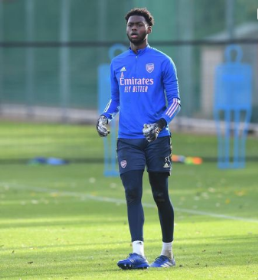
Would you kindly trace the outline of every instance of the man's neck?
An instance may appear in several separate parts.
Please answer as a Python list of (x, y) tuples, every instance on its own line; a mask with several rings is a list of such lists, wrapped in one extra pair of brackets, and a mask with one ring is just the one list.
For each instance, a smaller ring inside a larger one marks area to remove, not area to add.
[(140, 45), (136, 45), (132, 43), (130, 43), (131, 50), (135, 53), (139, 52), (138, 51), (138, 50), (143, 49), (147, 47), (148, 43), (149, 42), (145, 41)]

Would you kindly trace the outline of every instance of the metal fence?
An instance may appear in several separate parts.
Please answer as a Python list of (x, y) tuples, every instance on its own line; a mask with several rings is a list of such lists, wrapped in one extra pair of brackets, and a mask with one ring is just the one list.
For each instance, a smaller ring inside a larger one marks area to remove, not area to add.
[[(1, 92), (0, 99), (2, 116), (8, 117), (23, 116), (28, 119), (36, 118), (45, 121), (47, 116), (52, 117), (54, 121), (73, 118), (76, 113), (73, 109), (96, 110), (98, 105), (98, 74), (97, 69), (100, 64), (97, 58), (99, 53), (105, 54), (106, 60), (102, 61), (108, 63), (108, 47), (97, 44), (93, 47), (86, 44), (81, 46), (69, 46), (61, 45), (53, 47), (47, 46), (5, 46), (1, 50), (2, 59)], [(216, 67), (224, 62), (224, 53), (227, 42), (208, 44), (201, 42), (197, 46), (195, 41), (187, 43), (183, 42), (154, 42), (150, 41), (151, 45), (165, 52), (173, 58), (177, 67), (182, 103), (181, 117), (212, 119), (213, 98), (214, 94), (215, 72)], [(252, 122), (258, 122), (258, 82), (256, 78), (258, 74), (258, 43), (243, 42), (239, 45), (243, 51), (243, 57), (242, 62), (250, 65), (253, 71), (252, 90), (252, 105), (253, 109)], [(86, 120), (85, 113), (81, 120)], [(110, 95), (109, 88), (106, 95)], [(61, 59), (66, 56), (65, 60)]]

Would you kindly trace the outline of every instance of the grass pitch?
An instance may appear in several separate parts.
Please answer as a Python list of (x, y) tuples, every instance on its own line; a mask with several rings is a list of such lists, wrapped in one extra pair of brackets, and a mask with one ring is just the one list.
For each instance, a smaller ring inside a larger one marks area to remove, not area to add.
[[(246, 169), (232, 170), (219, 170), (214, 162), (205, 162), (199, 166), (179, 164), (173, 164), (173, 173), (170, 179), (170, 192), (175, 211), (175, 233), (174, 252), (177, 263), (176, 267), (165, 269), (152, 269), (132, 271), (122, 271), (116, 265), (117, 261), (126, 257), (131, 250), (123, 188), (119, 178), (107, 178), (103, 176), (103, 166), (101, 162), (83, 163), (78, 164), (74, 163), (62, 166), (55, 166), (16, 164), (0, 164), (0, 279), (151, 279), (258, 279), (258, 218), (257, 203), (258, 199), (257, 178), (257, 161), (247, 162)], [(161, 236), (156, 207), (153, 202), (147, 177), (145, 173), (143, 200), (145, 212), (145, 254), (150, 263), (159, 255), (161, 248)], [(216, 150), (216, 138), (209, 136), (174, 135), (174, 149), (179, 154), (188, 151), (188, 155), (208, 155)], [(97, 158), (102, 152), (102, 142), (94, 134), (94, 128), (80, 128), (89, 131), (90, 136), (87, 141), (87, 148), (92, 156), (95, 149)], [(255, 150), (257, 139), (250, 139), (248, 149)], [(69, 143), (69, 147), (78, 149), (78, 145)], [(50, 146), (55, 140), (50, 137), (48, 141)], [(15, 156), (19, 157), (19, 148)], [(21, 152), (25, 158), (25, 153)]]

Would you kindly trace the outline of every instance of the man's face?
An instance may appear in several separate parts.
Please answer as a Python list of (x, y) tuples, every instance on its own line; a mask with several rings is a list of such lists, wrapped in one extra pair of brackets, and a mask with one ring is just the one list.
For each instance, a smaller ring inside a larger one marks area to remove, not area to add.
[(134, 16), (130, 16), (129, 20), (128, 18), (127, 26), (126, 30), (129, 41), (135, 45), (139, 45), (143, 43), (147, 36), (151, 31), (151, 27), (149, 26), (148, 25), (144, 17), (143, 16), (139, 16), (135, 15)]

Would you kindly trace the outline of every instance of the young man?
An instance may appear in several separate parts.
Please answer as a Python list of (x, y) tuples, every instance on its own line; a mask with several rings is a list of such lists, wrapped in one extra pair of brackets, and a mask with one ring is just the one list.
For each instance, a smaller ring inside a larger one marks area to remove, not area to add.
[(180, 109), (179, 89), (175, 66), (170, 57), (148, 45), (148, 36), (152, 31), (154, 20), (148, 9), (136, 8), (128, 12), (126, 16), (126, 30), (130, 45), (129, 50), (119, 55), (112, 60), (110, 69), (111, 81), (111, 99), (97, 122), (97, 130), (100, 136), (105, 137), (109, 134), (106, 125), (120, 111), (117, 150), (120, 175), (125, 191), (128, 219), (133, 250), (129, 257), (116, 263), (121, 269), (128, 269), (147, 268), (149, 265), (144, 254), (144, 242), (143, 235), (144, 213), (141, 201), (142, 197), (142, 183), (143, 173), (146, 165), (154, 200), (158, 208), (163, 243), (161, 253), (150, 266), (155, 267), (165, 267), (174, 266), (175, 262), (172, 250), (172, 246), (174, 226), (174, 213), (168, 191), (168, 179), (171, 169), (171, 156), (170, 133), (168, 125)]

